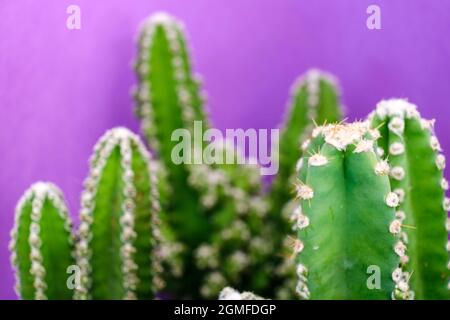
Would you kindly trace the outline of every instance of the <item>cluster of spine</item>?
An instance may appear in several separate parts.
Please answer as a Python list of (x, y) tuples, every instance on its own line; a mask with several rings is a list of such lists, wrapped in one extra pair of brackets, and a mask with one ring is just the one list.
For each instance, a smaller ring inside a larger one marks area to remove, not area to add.
[[(259, 291), (267, 289), (267, 283), (270, 279), (269, 275), (271, 267), (268, 260), (272, 254), (274, 247), (272, 241), (266, 236), (274, 233), (271, 225), (264, 224), (266, 211), (264, 201), (261, 197), (253, 196), (248, 203), (249, 208), (242, 211), (233, 200), (221, 200), (222, 205), (212, 208), (210, 215), (212, 222), (212, 237), (195, 248), (194, 259), (197, 267), (205, 276), (199, 291), (203, 297), (212, 298), (216, 296), (225, 285), (231, 284), (237, 286), (254, 288)], [(257, 278), (264, 279), (262, 283), (253, 282)]]
[[(281, 128), (281, 135), (279, 145), (279, 171), (273, 183), (269, 194), (270, 202), (270, 212), (279, 222), (279, 226), (284, 232), (279, 234), (284, 234), (292, 231), (290, 220), (296, 205), (292, 198), (292, 187), (296, 179), (296, 166), (303, 153), (301, 147), (310, 135), (315, 126), (327, 123), (333, 123), (341, 119), (340, 90), (337, 80), (334, 76), (316, 69), (311, 69), (306, 74), (302, 75), (297, 79), (292, 87), (284, 122)], [(284, 259), (277, 268), (277, 273), (282, 279), (282, 284), (276, 289), (278, 298), (288, 299), (295, 296), (294, 290), (287, 289), (293, 287), (293, 281), (295, 273), (295, 267), (289, 259)], [(289, 241), (285, 241), (285, 237), (281, 237), (276, 241), (284, 248)]]
[[(298, 180), (296, 190), (300, 204), (294, 213), (295, 227), (298, 231), (298, 238), (292, 240), (293, 257), (297, 262), (296, 269), (298, 280), (296, 291), (301, 299), (390, 299), (395, 289), (394, 275), (397, 276), (397, 267), (404, 248), (397, 232), (392, 232), (392, 225), (395, 220), (395, 209), (400, 201), (397, 194), (391, 191), (388, 177), (389, 165), (376, 154), (375, 150), (379, 132), (375, 129), (370, 129), (367, 122), (356, 122), (351, 124), (334, 124), (318, 127), (313, 131), (312, 138), (304, 146), (305, 155), (299, 163)], [(380, 287), (372, 288), (369, 283), (367, 269), (377, 267)]]
[(158, 214), (160, 210), (157, 179), (150, 155), (138, 137), (125, 128), (115, 128), (106, 132), (95, 145), (93, 155), (90, 161), (90, 172), (84, 184), (85, 188), (81, 197), (81, 205), (79, 233), (79, 240), (76, 247), (78, 264), (81, 269), (81, 285), (76, 291), (76, 299), (152, 299), (156, 290), (162, 287), (163, 283), (159, 275), (161, 271), (159, 246), (160, 235)]
[(438, 299), (446, 299), (450, 298), (448, 251), (450, 247), (448, 240), (449, 221), (447, 213), (450, 209), (450, 200), (445, 196), (445, 192), (448, 188), (448, 183), (443, 176), (445, 161), (439, 142), (434, 131), (434, 121), (424, 120), (419, 114), (415, 105), (401, 99), (393, 99), (380, 102), (373, 113), (369, 117), (372, 127), (378, 128), (382, 136), (378, 143), (379, 147), (378, 152), (388, 160), (391, 166), (389, 173), (392, 189), (398, 195), (400, 202), (396, 215), (396, 220), (390, 225), (390, 231), (401, 236), (402, 241), (396, 249), (401, 256), (400, 265), (393, 276), (396, 282), (395, 298)]
[(226, 287), (220, 292), (219, 296), (219, 300), (264, 300), (262, 297), (258, 296), (251, 292), (244, 292), (240, 293), (236, 290), (230, 287)]
[(17, 204), (15, 216), (15, 224), (11, 234), (10, 248), (12, 265), (14, 266), (16, 278), (16, 294), (23, 299), (34, 299), (38, 300), (49, 299), (71, 299), (73, 293), (67, 286), (67, 268), (75, 264), (73, 248), (74, 244), (68, 212), (62, 193), (54, 184), (42, 182), (37, 182), (27, 190)]
[[(199, 295), (210, 298), (216, 296), (227, 283), (241, 287), (243, 279), (251, 279), (253, 274), (250, 269), (263, 262), (262, 256), (270, 253), (263, 244), (271, 242), (269, 234), (270, 225), (259, 222), (267, 210), (264, 200), (260, 196), (260, 183), (257, 169), (242, 165), (221, 165), (189, 164), (175, 165), (172, 159), (172, 149), (178, 143), (170, 140), (175, 129), (185, 128), (194, 137), (194, 121), (202, 121), (202, 131), (209, 129), (209, 124), (203, 110), (204, 98), (200, 88), (198, 77), (193, 75), (184, 29), (181, 23), (167, 14), (157, 13), (144, 22), (139, 35), (139, 54), (135, 64), (139, 82), (135, 95), (138, 116), (142, 119), (142, 129), (150, 146), (158, 151), (162, 163), (167, 170), (172, 192), (183, 190), (183, 195), (174, 197), (165, 210), (172, 216), (168, 219), (176, 241), (183, 243), (184, 248), (185, 272), (196, 274), (176, 289), (169, 285), (169, 289), (178, 291), (181, 297), (195, 297)], [(199, 147), (192, 143), (192, 153), (195, 159), (204, 152), (203, 145)], [(248, 241), (253, 242), (249, 248), (245, 248)], [(227, 149), (229, 144), (223, 143), (222, 148)], [(199, 292), (192, 291), (192, 287), (197, 287)], [(266, 232), (268, 240), (261, 236)], [(201, 279), (195, 279), (201, 273)]]

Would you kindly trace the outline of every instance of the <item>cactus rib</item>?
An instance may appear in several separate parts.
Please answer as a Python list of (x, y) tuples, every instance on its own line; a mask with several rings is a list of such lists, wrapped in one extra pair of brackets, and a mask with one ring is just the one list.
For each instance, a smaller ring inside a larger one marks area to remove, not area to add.
[(445, 247), (448, 242), (448, 231), (445, 226), (448, 219), (447, 212), (450, 208), (446, 203), (450, 201), (445, 196), (446, 182), (442, 172), (445, 166), (445, 158), (440, 152), (441, 148), (434, 132), (434, 121), (429, 121), (421, 118), (416, 106), (402, 99), (392, 99), (379, 102), (375, 111), (369, 116), (372, 127), (378, 127), (382, 133), (379, 145), (379, 152), (387, 158), (391, 164), (390, 177), (392, 188), (398, 195), (400, 199), (400, 205), (396, 213), (397, 221), (393, 228), (400, 224), (406, 226), (401, 234), (407, 246), (407, 253), (401, 258), (401, 267), (411, 275), (410, 283), (417, 299), (446, 299), (450, 298), (448, 285), (449, 277), (449, 270), (448, 253)]

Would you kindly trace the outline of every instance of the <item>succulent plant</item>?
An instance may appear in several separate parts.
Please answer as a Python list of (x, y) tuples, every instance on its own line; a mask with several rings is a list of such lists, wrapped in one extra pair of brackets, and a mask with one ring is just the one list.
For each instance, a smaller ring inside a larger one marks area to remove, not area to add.
[[(286, 233), (292, 232), (289, 218), (296, 205), (292, 198), (293, 188), (296, 177), (296, 165), (302, 154), (301, 146), (308, 138), (315, 126), (339, 121), (341, 118), (340, 91), (337, 79), (332, 75), (312, 68), (305, 74), (300, 76), (295, 82), (291, 90), (291, 94), (284, 122), (281, 128), (281, 135), (279, 143), (279, 171), (273, 182), (269, 192), (270, 214), (273, 220), (277, 222), (277, 230), (282, 231), (275, 235), (278, 247), (284, 247)], [(276, 274), (281, 279), (277, 279), (276, 297), (286, 299), (295, 297), (295, 266), (280, 255), (279, 259), (283, 259), (278, 266)]]
[(67, 284), (67, 269), (75, 264), (74, 251), (74, 243), (67, 208), (61, 191), (54, 184), (43, 182), (37, 182), (26, 191), (17, 204), (15, 218), (15, 224), (11, 234), (10, 250), (12, 263), (16, 273), (16, 293), (23, 299), (31, 300), (54, 299), (71, 299), (73, 293)]
[[(168, 290), (180, 297), (215, 297), (226, 284), (242, 287), (248, 282), (248, 288), (256, 289), (263, 288), (270, 281), (269, 272), (262, 267), (254, 267), (264, 265), (262, 256), (270, 254), (270, 224), (262, 222), (260, 217), (265, 215), (266, 207), (260, 195), (260, 181), (257, 169), (252, 166), (237, 164), (207, 164), (196, 161), (206, 147), (202, 141), (198, 146), (194, 142), (191, 147), (194, 156), (191, 163), (176, 164), (172, 158), (172, 153), (179, 141), (172, 141), (172, 135), (176, 129), (185, 129), (191, 136), (202, 135), (210, 126), (204, 111), (204, 100), (198, 75), (193, 74), (186, 37), (182, 24), (171, 16), (163, 13), (156, 13), (143, 23), (139, 37), (139, 55), (135, 64), (139, 83), (135, 93), (137, 105), (137, 114), (141, 119), (143, 133), (150, 147), (156, 151), (167, 174), (167, 183), (173, 196), (163, 209), (168, 213), (168, 224), (174, 236), (173, 240), (183, 246), (182, 258), (183, 262), (182, 270), (177, 279), (170, 274), (165, 275), (168, 283)], [(225, 150), (230, 144), (225, 141), (215, 141), (217, 149)], [(178, 280), (181, 275), (189, 275), (183, 277), (183, 281)], [(245, 246), (250, 239), (253, 245)]]
[(159, 220), (158, 214), (160, 209), (157, 178), (150, 154), (137, 136), (125, 128), (116, 128), (107, 131), (99, 140), (94, 148), (94, 152), (90, 160), (90, 172), (84, 184), (84, 190), (81, 197), (81, 205), (79, 233), (79, 240), (76, 247), (77, 253), (77, 262), (81, 270), (81, 282), (75, 293), (76, 299), (149, 299), (154, 298), (156, 290), (162, 286), (162, 281), (158, 274), (161, 272), (159, 243), (160, 239)]
[(391, 167), (389, 175), (393, 191), (398, 195), (400, 202), (396, 215), (396, 230), (400, 226), (404, 227), (401, 235), (406, 247), (406, 254), (401, 257), (401, 267), (411, 275), (409, 283), (417, 299), (450, 299), (449, 277), (450, 273), (448, 232), (450, 224), (447, 213), (450, 209), (450, 199), (445, 196), (445, 192), (448, 188), (448, 183), (443, 176), (443, 170), (445, 166), (445, 157), (440, 153), (442, 150), (434, 131), (434, 121), (429, 121), (422, 118), (417, 110), (416, 106), (402, 99), (392, 99), (379, 102), (376, 109), (369, 117), (372, 126), (380, 131), (381, 137), (378, 141), (379, 153), (389, 160)]
[(304, 144), (304, 155), (300, 161), (297, 186), (297, 198), (301, 201), (293, 216), (298, 234), (298, 238), (292, 239), (293, 257), (297, 259), (296, 271), (298, 276), (297, 292), (302, 299), (389, 299), (393, 296), (397, 296), (396, 288), (400, 287), (403, 292), (411, 294), (407, 282), (409, 275), (398, 268), (400, 257), (405, 254), (405, 246), (399, 236), (401, 228), (396, 224), (395, 209), (399, 202), (398, 195), (391, 191), (388, 175), (389, 169), (387, 162), (379, 158), (375, 151), (375, 142), (379, 135), (377, 130), (369, 128), (368, 122), (356, 122), (351, 124), (335, 124), (318, 127), (313, 130), (311, 140)]

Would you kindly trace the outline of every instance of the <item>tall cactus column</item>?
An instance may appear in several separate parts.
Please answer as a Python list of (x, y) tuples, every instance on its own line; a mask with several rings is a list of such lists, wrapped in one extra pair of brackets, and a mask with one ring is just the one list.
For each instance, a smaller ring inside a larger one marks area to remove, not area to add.
[[(183, 214), (173, 214), (169, 216), (170, 224), (176, 228), (181, 236), (179, 240), (189, 247), (197, 245), (206, 237), (209, 226), (204, 218), (198, 214), (202, 209), (198, 200), (201, 195), (193, 188), (189, 184), (190, 167), (185, 165), (176, 165), (172, 159), (172, 151), (178, 142), (172, 140), (172, 134), (176, 129), (187, 128), (192, 135), (194, 121), (203, 121), (203, 129), (207, 130), (207, 123), (203, 113), (203, 100), (200, 90), (200, 83), (197, 77), (192, 72), (186, 38), (182, 24), (172, 17), (164, 13), (156, 13), (146, 20), (142, 25), (139, 36), (139, 54), (135, 66), (139, 80), (139, 84), (135, 94), (138, 115), (142, 120), (142, 130), (150, 147), (157, 152), (168, 174), (167, 178), (173, 190), (184, 190), (176, 195), (168, 205), (172, 208), (183, 208)], [(202, 151), (197, 148), (196, 152)]]
[(67, 285), (67, 268), (75, 264), (71, 226), (66, 205), (61, 191), (52, 183), (39, 182), (32, 185), (21, 198), (16, 208), (15, 225), (11, 233), (10, 249), (12, 253), (11, 259), (16, 272), (16, 292), (23, 299), (34, 299), (38, 300), (47, 299), (72, 299), (73, 291)]
[(191, 171), (189, 166), (184, 164), (176, 165), (172, 159), (172, 151), (178, 142), (171, 139), (174, 130), (183, 128), (188, 130), (192, 134), (194, 121), (202, 121), (204, 130), (207, 125), (202, 109), (203, 101), (200, 91), (200, 83), (197, 77), (192, 72), (186, 37), (182, 24), (174, 18), (164, 13), (156, 13), (144, 21), (139, 32), (138, 45), (138, 55), (135, 66), (139, 83), (135, 92), (136, 108), (137, 115), (141, 120), (141, 129), (150, 147), (157, 152), (162, 165), (167, 173), (168, 194), (172, 198), (163, 204), (165, 209), (168, 213), (167, 220), (168, 226), (174, 230), (174, 240), (184, 248), (180, 255), (184, 263), (179, 265), (183, 269), (180, 275), (186, 272), (191, 275), (181, 282), (178, 275), (168, 274), (164, 275), (168, 282), (168, 290), (176, 292), (182, 297), (191, 295), (196, 296), (195, 292), (199, 289), (200, 276), (192, 262), (194, 258), (194, 249), (210, 237), (212, 227), (204, 215), (204, 210), (199, 199), (203, 196), (190, 182)]
[(82, 270), (81, 285), (75, 296), (79, 299), (149, 299), (154, 297), (155, 292), (162, 284), (158, 274), (161, 270), (158, 248), (159, 233), (158, 222), (159, 201), (156, 177), (149, 154), (137, 136), (124, 128), (116, 128), (106, 132), (94, 147), (94, 153), (91, 159), (91, 167), (81, 199), (81, 223), (79, 229), (80, 240), (77, 245), (78, 263)]
[(203, 110), (204, 98), (201, 92), (201, 86), (199, 76), (193, 74), (183, 25), (174, 18), (164, 13), (157, 13), (143, 23), (139, 37), (139, 55), (135, 65), (139, 81), (139, 85), (135, 93), (135, 97), (137, 104), (137, 114), (142, 120), (142, 129), (150, 145), (158, 151), (166, 165), (176, 167), (171, 158), (171, 153), (177, 142), (172, 141), (171, 137), (174, 130), (178, 128), (185, 128), (193, 131), (194, 121), (202, 121), (204, 131), (209, 127)]
[(416, 299), (450, 299), (450, 293), (448, 283), (450, 274), (448, 234), (449, 223), (446, 212), (450, 210), (450, 199), (445, 197), (445, 192), (448, 188), (448, 184), (442, 175), (445, 164), (445, 158), (440, 152), (442, 151), (433, 129), (434, 122), (422, 119), (417, 111), (416, 106), (402, 99), (394, 99), (380, 102), (375, 111), (369, 116), (373, 127), (378, 127), (382, 137), (379, 141), (380, 154), (384, 154), (391, 164), (390, 177), (392, 188), (398, 195), (400, 199), (400, 205), (396, 214), (398, 223), (404, 225), (402, 237), (407, 245), (407, 254), (401, 258), (402, 267), (411, 273), (411, 286), (415, 294)]
[[(275, 240), (281, 247), (285, 240), (285, 234), (292, 231), (289, 220), (296, 203), (292, 202), (293, 187), (296, 177), (296, 165), (302, 154), (301, 146), (309, 137), (313, 129), (318, 125), (337, 122), (341, 119), (340, 91), (337, 79), (332, 75), (312, 68), (305, 74), (300, 76), (295, 82), (291, 89), (291, 95), (283, 124), (281, 128), (281, 135), (279, 143), (279, 171), (273, 182), (269, 193), (270, 207), (270, 214), (273, 220), (279, 223), (277, 227), (280, 231)], [(277, 298), (287, 299), (295, 297), (295, 291), (288, 289), (296, 286), (292, 279), (295, 273), (293, 265), (288, 261), (284, 260), (276, 272), (280, 277), (279, 283), (275, 294)]]
[[(395, 220), (395, 208), (398, 204), (398, 196), (390, 190), (388, 175), (389, 168), (386, 162), (379, 159), (374, 151), (374, 144), (379, 132), (369, 129), (366, 123), (329, 125), (317, 128), (314, 133), (315, 137), (308, 147), (307, 155), (302, 159), (297, 188), (297, 195), (301, 203), (295, 213), (295, 224), (298, 231), (298, 238), (292, 241), (293, 255), (297, 257), (297, 272), (298, 276), (297, 293), (305, 299), (390, 299), (394, 292), (396, 282), (407, 289), (407, 283), (403, 283), (405, 274), (400, 273), (400, 277), (393, 279), (398, 272), (397, 268), (404, 245), (392, 227)], [(373, 269), (375, 273), (373, 283), (370, 277)]]

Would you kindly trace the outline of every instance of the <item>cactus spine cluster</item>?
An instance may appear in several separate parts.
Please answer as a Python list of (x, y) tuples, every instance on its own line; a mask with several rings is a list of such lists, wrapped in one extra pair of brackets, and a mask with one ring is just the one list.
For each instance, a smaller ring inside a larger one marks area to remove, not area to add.
[[(407, 283), (402, 282), (407, 275), (398, 270), (399, 258), (404, 255), (404, 244), (400, 238), (398, 230), (393, 228), (395, 221), (395, 209), (399, 201), (397, 194), (391, 192), (388, 175), (389, 169), (388, 164), (379, 158), (375, 152), (376, 139), (380, 136), (377, 131), (369, 128), (368, 123), (358, 122), (350, 124), (336, 124), (314, 128), (312, 140), (304, 144), (305, 154), (299, 165), (297, 194), (300, 204), (294, 214), (295, 226), (298, 231), (298, 238), (292, 241), (293, 257), (297, 257), (296, 271), (298, 276), (297, 292), (302, 299), (391, 299), (396, 283), (404, 286), (405, 291), (409, 292)], [(368, 283), (371, 267), (378, 271), (379, 283)]]
[[(169, 214), (169, 224), (174, 232), (175, 240), (183, 245), (184, 274), (189, 274), (182, 281), (167, 279), (169, 290), (175, 291), (182, 297), (215, 297), (227, 283), (241, 287), (245, 278), (250, 288), (261, 289), (269, 279), (267, 271), (258, 271), (254, 264), (262, 263), (261, 256), (269, 253), (271, 240), (262, 238), (270, 226), (260, 221), (266, 210), (263, 199), (259, 196), (260, 183), (257, 169), (241, 165), (213, 165), (196, 163), (195, 159), (204, 152), (204, 146), (192, 144), (194, 158), (193, 163), (175, 164), (172, 158), (172, 152), (179, 141), (172, 141), (172, 134), (176, 129), (185, 128), (193, 137), (195, 121), (201, 121), (202, 128), (200, 134), (210, 126), (203, 110), (204, 100), (198, 77), (193, 74), (183, 27), (181, 23), (164, 13), (157, 13), (144, 22), (139, 35), (139, 55), (135, 64), (139, 82), (135, 95), (138, 116), (142, 119), (142, 130), (151, 148), (157, 151), (167, 172), (167, 176), (172, 194), (177, 194), (163, 207)], [(227, 141), (217, 141), (223, 150), (229, 147)], [(245, 246), (250, 240), (252, 245)]]
[[(302, 154), (301, 145), (309, 136), (316, 125), (338, 122), (341, 118), (340, 91), (337, 79), (332, 75), (316, 69), (311, 69), (305, 74), (300, 76), (294, 83), (291, 89), (291, 94), (284, 122), (281, 128), (281, 135), (279, 143), (279, 172), (274, 180), (269, 193), (270, 205), (270, 213), (274, 221), (278, 222), (277, 230), (284, 230), (275, 235), (278, 246), (285, 247), (285, 234), (292, 232), (290, 218), (296, 205), (292, 198), (293, 188), (296, 178), (296, 165)], [(295, 287), (295, 268), (289, 260), (284, 259), (277, 269), (277, 273), (280, 278), (276, 294), (277, 297), (285, 299), (294, 297), (296, 292), (291, 288)]]
[(156, 291), (162, 284), (158, 274), (161, 270), (158, 248), (158, 241), (160, 237), (158, 214), (160, 208), (156, 175), (151, 164), (150, 155), (136, 135), (124, 128), (116, 128), (106, 132), (95, 145), (89, 175), (85, 181), (85, 188), (81, 197), (81, 205), (79, 233), (79, 241), (77, 245), (78, 264), (81, 269), (81, 287), (75, 292), (78, 299), (149, 299), (154, 297)]
[(220, 292), (219, 296), (219, 300), (264, 300), (263, 298), (258, 296), (251, 292), (243, 292), (241, 293), (234, 289), (230, 287), (226, 287)]
[(34, 299), (38, 300), (49, 299), (71, 299), (73, 293), (67, 286), (67, 268), (75, 264), (74, 251), (74, 243), (71, 231), (71, 226), (65, 201), (61, 192), (54, 184), (42, 182), (37, 182), (26, 191), (18, 203), (15, 216), (15, 225), (11, 233), (11, 241), (10, 246), (12, 263), (16, 273), (16, 293), (23, 299)]
[[(447, 213), (450, 209), (450, 199), (445, 197), (445, 192), (448, 188), (448, 183), (443, 176), (445, 161), (439, 142), (434, 132), (434, 122), (423, 119), (418, 112), (415, 105), (399, 98), (380, 102), (373, 113), (369, 117), (372, 127), (378, 128), (381, 134), (379, 141), (379, 153), (389, 160), (391, 167), (389, 175), (393, 191), (398, 195), (400, 202), (396, 215), (396, 225), (392, 227), (398, 231), (398, 226), (403, 225), (402, 238), (406, 245), (406, 252), (401, 258), (401, 266), (407, 272), (411, 274), (410, 285), (417, 299), (450, 299), (449, 283), (450, 269), (448, 252), (450, 245), (448, 241), (449, 222)], [(402, 290), (398, 287), (398, 294), (402, 296)]]

